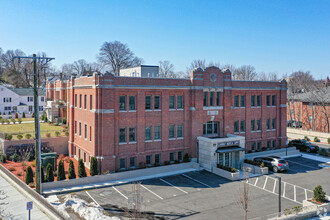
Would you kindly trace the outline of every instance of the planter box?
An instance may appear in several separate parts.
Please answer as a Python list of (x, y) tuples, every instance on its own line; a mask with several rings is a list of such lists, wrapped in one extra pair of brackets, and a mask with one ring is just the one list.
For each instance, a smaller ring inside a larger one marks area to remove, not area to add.
[(239, 180), (240, 178), (239, 172), (233, 173), (227, 171), (216, 167), (213, 167), (212, 169), (212, 173), (213, 173), (220, 176), (230, 180), (233, 181)]
[(268, 174), (268, 167), (263, 167), (255, 166), (250, 164), (244, 163), (242, 163), (242, 167), (244, 170), (244, 167), (248, 167), (250, 168), (252, 173), (254, 174), (258, 174), (263, 175)]

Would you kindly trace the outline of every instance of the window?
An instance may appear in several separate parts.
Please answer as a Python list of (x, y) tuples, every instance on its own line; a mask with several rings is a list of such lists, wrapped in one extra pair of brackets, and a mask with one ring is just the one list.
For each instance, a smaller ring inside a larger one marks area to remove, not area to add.
[(84, 127), (85, 127), (84, 133), (85, 132), (84, 138), (87, 139), (88, 135), (87, 137), (87, 126), (86, 123)]
[(239, 132), (239, 121), (235, 121), (234, 124), (234, 132)]
[(27, 97), (28, 102), (33, 102), (33, 97)]
[(208, 93), (206, 92), (204, 92), (203, 105), (203, 106), (207, 107), (205, 106), (208, 106), (207, 97), (208, 99)]
[(265, 124), (267, 124), (266, 127), (268, 131), (270, 128), (270, 119), (267, 119), (267, 123)]
[(218, 122), (210, 121), (206, 123), (203, 126), (203, 134), (206, 135), (217, 135), (218, 133)]
[(273, 150), (274, 149), (276, 148), (276, 140), (273, 140), (272, 143)]
[(220, 92), (217, 92), (216, 99), (216, 105), (219, 106), (220, 106)]
[(175, 158), (175, 157), (174, 153), (170, 153), (170, 161), (173, 162), (174, 162)]
[[(32, 112), (33, 110), (33, 106), (29, 106), (29, 112)], [(9, 109), (10, 111), (10, 106)]]
[(257, 97), (257, 106), (260, 107), (261, 105), (261, 96), (259, 94)]
[(272, 106), (276, 106), (276, 95), (272, 95)]
[(241, 121), (240, 122), (240, 130), (241, 132), (245, 132), (245, 121), (243, 120)]
[(125, 111), (126, 109), (126, 96), (120, 96), (120, 98), (119, 103), (120, 101), (119, 106), (119, 110), (121, 111)]
[(183, 96), (177, 96), (177, 109), (183, 109)]
[(145, 132), (145, 140), (151, 140), (151, 127), (146, 127)]
[(126, 128), (120, 128), (120, 131), (119, 136), (120, 134), (119, 139), (119, 143), (126, 143)]
[(90, 125), (90, 131), (89, 135), (90, 137), (89, 138), (91, 142), (92, 140), (92, 127)]
[(129, 142), (135, 142), (136, 140), (136, 129), (134, 128), (129, 128)]
[(270, 106), (270, 95), (267, 95), (266, 100), (267, 107), (268, 106)]
[(87, 95), (84, 95), (84, 109), (87, 109)]
[(272, 129), (276, 129), (276, 119), (272, 119)]
[(82, 108), (82, 95), (80, 95), (79, 104), (79, 108)]
[(129, 110), (136, 110), (136, 97), (134, 96), (129, 96)]
[(77, 107), (77, 94), (75, 94), (75, 107)]
[(134, 168), (135, 166), (135, 162), (136, 158), (134, 157), (130, 157), (130, 168)]
[(175, 96), (169, 96), (169, 109), (174, 109), (175, 107)]
[(313, 103), (309, 103), (309, 109), (313, 109)]
[(175, 129), (175, 125), (170, 125), (169, 128), (169, 138), (175, 138), (175, 133), (174, 135)]
[(75, 126), (74, 131), (75, 129), (75, 134), (77, 134), (77, 121), (75, 121), (74, 128)]
[(256, 143), (252, 143), (251, 146), (251, 150), (254, 151), (255, 151)]
[(257, 120), (257, 130), (260, 131), (261, 129), (261, 120), (259, 120), (261, 119)]
[(257, 150), (261, 150), (261, 142), (258, 142), (257, 145)]
[(154, 109), (161, 109), (160, 104), (160, 96), (154, 96)]
[(44, 97), (41, 97), (41, 101), (44, 102)]
[(235, 96), (234, 97), (234, 107), (239, 107), (239, 96), (237, 95)]
[[(17, 111), (17, 106), (13, 106), (13, 111)], [(43, 106), (39, 106), (39, 110), (41, 111), (43, 111)], [(40, 110), (40, 109), (41, 109), (42, 110)]]
[(244, 107), (245, 107), (245, 97), (243, 94), (241, 97), (241, 105), (239, 106)]
[[(39, 111), (43, 111), (43, 106), (39, 106)], [(15, 111), (15, 106), (14, 109)], [(16, 109), (17, 111), (17, 106)]]
[[(8, 108), (8, 106), (3, 108), (5, 109), (3, 110), (7, 110), (10, 111), (11, 109), (10, 105)], [(32, 105), (31, 107), (31, 112), (32, 110)]]
[(94, 96), (90, 95), (90, 110), (94, 109), (93, 108), (93, 97)]
[(182, 125), (177, 125), (177, 135), (178, 139), (179, 137), (183, 137)]
[(214, 92), (211, 92), (210, 95), (210, 106), (214, 106), (214, 101), (213, 103), (214, 96)]
[(271, 141), (267, 141), (267, 148), (270, 149), (271, 147)]
[(146, 158), (146, 164), (148, 165), (152, 164), (151, 163), (152, 157), (151, 159), (152, 156), (151, 155), (147, 155)]
[(178, 152), (178, 160), (181, 161), (183, 160), (183, 152), (179, 151), (181, 152)]
[(82, 134), (82, 131), (81, 122), (79, 122), (79, 136), (83, 135)]
[(156, 154), (155, 157), (155, 164), (160, 164), (160, 154)]
[(157, 139), (161, 139), (160, 132), (160, 126), (155, 126), (154, 129), (154, 139), (157, 140)]
[(120, 158), (120, 169), (126, 169), (126, 159), (122, 158), (121, 160)]
[(255, 107), (255, 95), (254, 95), (252, 96), (251, 97), (251, 107)]
[(151, 96), (146, 96), (145, 99), (145, 109), (147, 110), (151, 110), (152, 109)]
[(251, 131), (255, 131), (255, 120), (251, 120)]

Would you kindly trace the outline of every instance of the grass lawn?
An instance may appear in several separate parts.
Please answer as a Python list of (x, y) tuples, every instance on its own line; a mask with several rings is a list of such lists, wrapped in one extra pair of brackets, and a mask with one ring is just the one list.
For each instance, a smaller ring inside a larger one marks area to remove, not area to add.
[[(23, 135), (23, 139), (25, 139), (25, 134), (30, 133), (34, 138), (34, 123), (25, 123), (23, 124), (14, 124), (16, 125), (10, 124), (11, 125), (3, 124), (5, 125), (0, 124), (0, 131), (4, 132), (8, 134), (12, 134), (13, 136), (13, 140), (17, 140), (18, 139), (16, 134), (21, 134)], [(57, 126), (51, 125), (47, 123), (40, 123), (41, 137), (46, 137), (46, 134), (49, 133), (51, 134), (51, 137), (56, 137), (55, 132), (56, 131), (60, 131), (61, 133), (61, 135), (65, 135), (62, 131), (64, 128), (60, 126)]]

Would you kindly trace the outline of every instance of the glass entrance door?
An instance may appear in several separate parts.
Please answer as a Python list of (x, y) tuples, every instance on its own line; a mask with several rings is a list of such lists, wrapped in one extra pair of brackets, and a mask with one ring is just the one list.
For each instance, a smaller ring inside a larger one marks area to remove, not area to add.
[(226, 153), (218, 153), (218, 164), (220, 164), (225, 166), (232, 167), (232, 152), (228, 152)]

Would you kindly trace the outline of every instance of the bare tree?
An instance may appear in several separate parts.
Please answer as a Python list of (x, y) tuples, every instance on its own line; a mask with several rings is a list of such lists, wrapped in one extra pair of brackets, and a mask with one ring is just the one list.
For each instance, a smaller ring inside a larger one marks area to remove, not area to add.
[(135, 220), (140, 219), (146, 219), (142, 212), (143, 196), (142, 198), (141, 191), (141, 182), (137, 182), (132, 184), (132, 197), (131, 195), (128, 199), (128, 202), (131, 207), (130, 208), (131, 211), (126, 211), (130, 218)]
[(118, 41), (115, 41), (111, 42), (106, 42), (101, 46), (98, 58), (100, 62), (101, 63), (105, 66), (110, 67), (110, 71), (116, 75), (118, 76), (120, 72), (120, 69), (125, 68), (141, 65), (141, 64), (143, 60), (142, 59), (135, 56), (134, 52), (129, 49), (127, 45), (122, 43)]
[(188, 67), (186, 67), (186, 73), (189, 75), (192, 70), (196, 68), (200, 68), (205, 69), (206, 67), (206, 63), (205, 59), (201, 60), (203, 59), (196, 59), (192, 61)]
[(249, 65), (243, 65), (235, 70), (236, 74), (236, 79), (239, 80), (245, 80), (252, 81), (256, 79), (257, 78), (257, 74), (254, 67)]
[(280, 81), (280, 79), (277, 73), (275, 72), (271, 72), (267, 74), (268, 73), (262, 72), (260, 73), (258, 73), (257, 79), (261, 81)]
[(250, 210), (250, 203), (252, 199), (251, 196), (251, 194), (249, 186), (249, 180), (250, 174), (247, 169), (247, 167), (246, 166), (243, 170), (243, 179), (240, 184), (239, 187), (239, 195), (238, 204), (240, 207), (244, 212), (244, 219), (247, 220), (248, 218), (248, 213)]
[(174, 65), (167, 60), (163, 60), (165, 61), (159, 61), (159, 72), (160, 76), (166, 78), (170, 77), (174, 75)]

